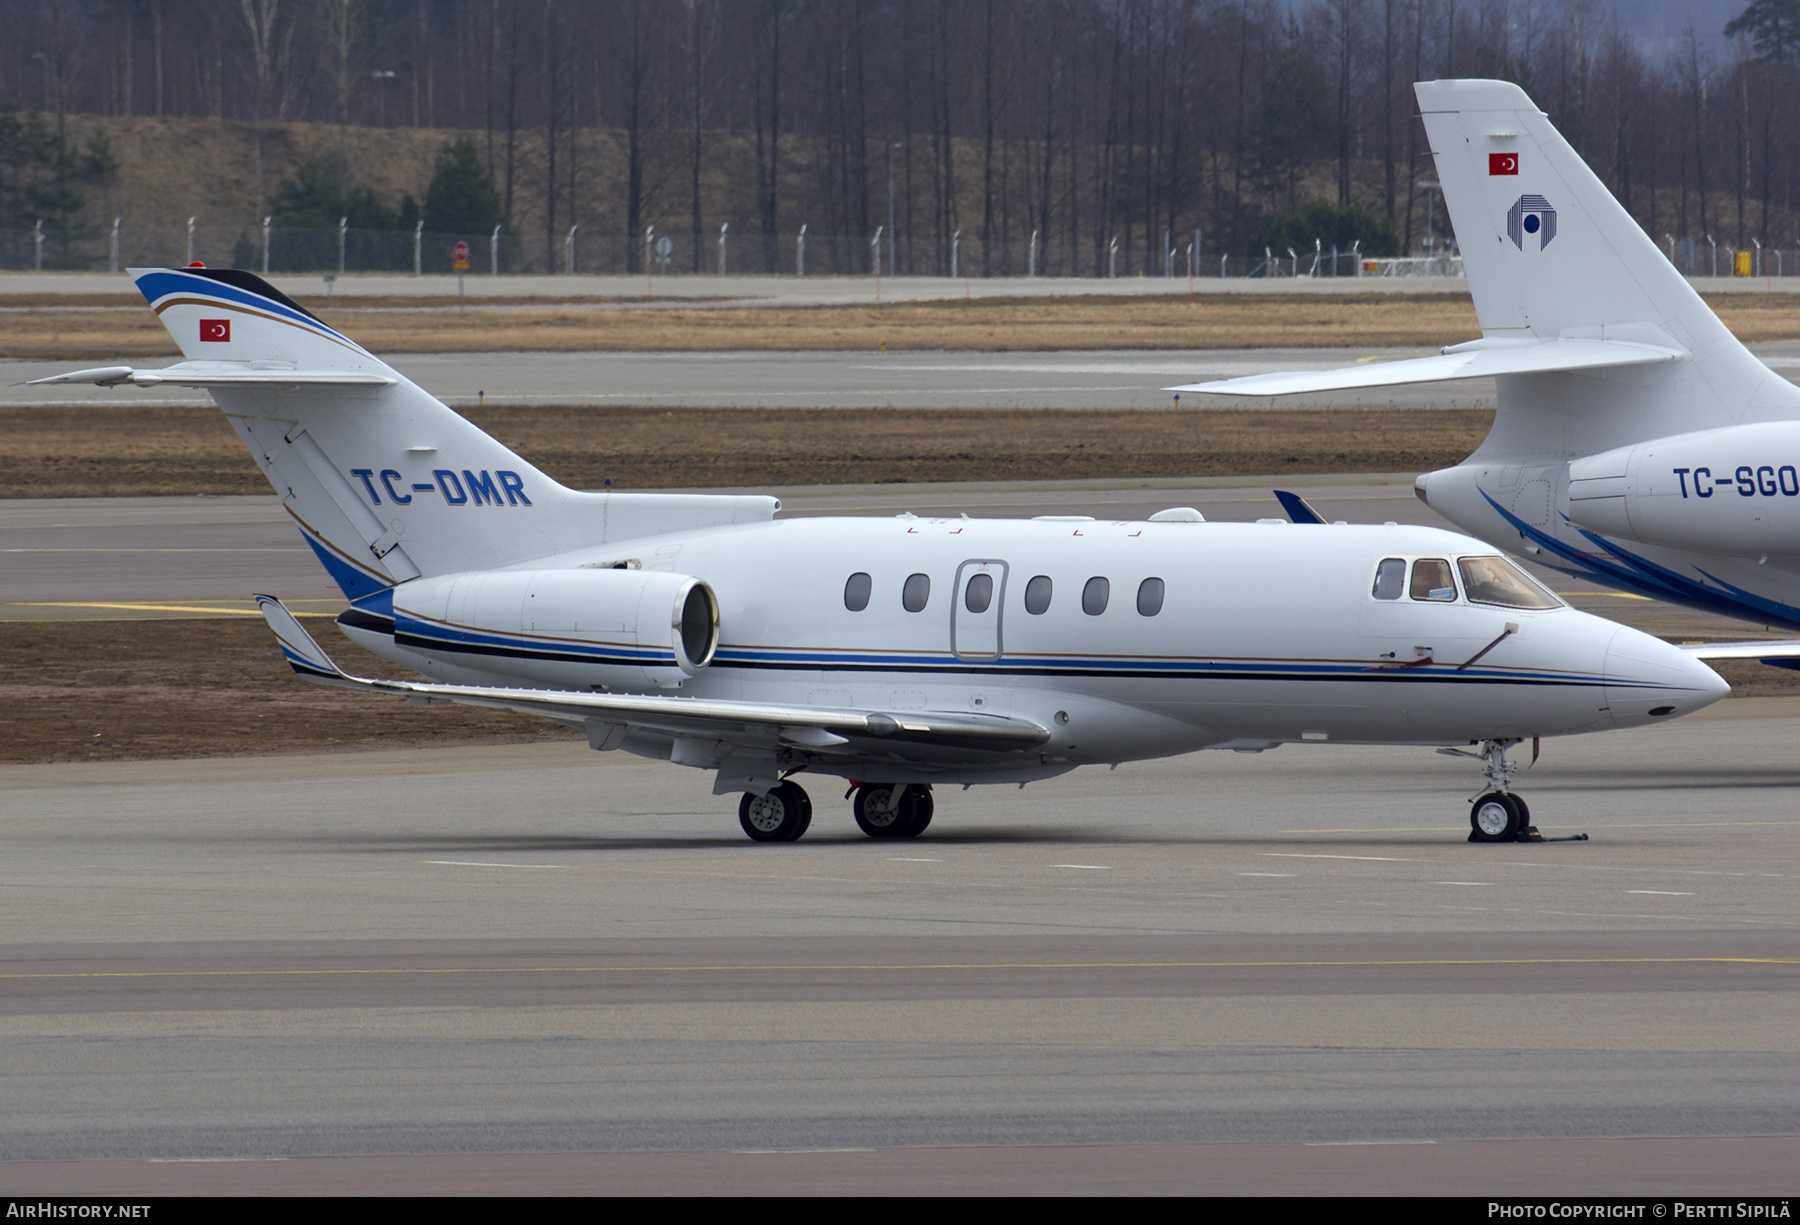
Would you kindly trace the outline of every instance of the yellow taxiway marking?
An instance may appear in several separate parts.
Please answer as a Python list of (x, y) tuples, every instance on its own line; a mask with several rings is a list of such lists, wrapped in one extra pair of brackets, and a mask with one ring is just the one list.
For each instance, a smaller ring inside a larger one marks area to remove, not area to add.
[[(261, 616), (261, 610), (230, 607), (225, 605), (192, 605), (102, 602), (9, 602), (5, 607), (87, 608), (144, 611), (186, 612), (231, 615)], [(322, 617), (337, 615), (333, 612), (303, 611), (294, 614), (298, 616)], [(336, 601), (305, 601), (332, 603)]]
[(1585, 958), (1431, 959), (1312, 961), (1002, 963), (795, 964), (755, 965), (667, 965), (396, 968), (92, 971), (0, 973), (0, 980), (110, 978), (293, 977), (400, 975), (619, 974), (646, 972), (739, 973), (861, 971), (936, 971), (1309, 968), (1373, 968), (1644, 965), (1800, 965), (1800, 957), (1699, 957), (1657, 958)]

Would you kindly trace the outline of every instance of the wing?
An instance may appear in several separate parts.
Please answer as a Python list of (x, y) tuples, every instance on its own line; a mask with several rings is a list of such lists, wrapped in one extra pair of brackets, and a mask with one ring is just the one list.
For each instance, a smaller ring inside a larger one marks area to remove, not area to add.
[(414, 702), (453, 702), (494, 708), (548, 718), (588, 732), (592, 744), (614, 747), (631, 732), (662, 740), (699, 737), (733, 747), (765, 751), (788, 748), (822, 756), (940, 763), (1034, 750), (1049, 739), (1048, 730), (1032, 721), (1004, 716), (922, 711), (890, 712), (715, 699), (454, 685), (370, 679), (351, 676), (338, 667), (277, 598), (257, 594), (257, 602), (295, 672), (316, 682), (403, 696)]
[(1681, 649), (1702, 660), (1753, 659), (1772, 666), (1800, 670), (1800, 640), (1751, 640), (1727, 643), (1679, 643)]
[(1682, 349), (1623, 340), (1558, 338), (1540, 341), (1485, 339), (1445, 348), (1439, 356), (1384, 362), (1373, 362), (1335, 370), (1274, 373), (1186, 385), (1164, 390), (1242, 396), (1273, 396), (1528, 373), (1569, 371), (1667, 362), (1687, 355)]

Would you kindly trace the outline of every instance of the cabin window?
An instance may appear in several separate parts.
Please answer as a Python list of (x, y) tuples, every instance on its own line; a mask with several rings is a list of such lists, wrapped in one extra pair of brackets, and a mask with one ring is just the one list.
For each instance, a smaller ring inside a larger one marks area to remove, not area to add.
[(1510, 562), (1499, 556), (1458, 558), (1458, 566), (1467, 598), (1472, 602), (1530, 610), (1560, 607), (1562, 602)]
[(1026, 611), (1033, 615), (1041, 615), (1050, 607), (1053, 591), (1053, 585), (1051, 577), (1041, 575), (1031, 578), (1026, 586), (1024, 599)]
[(862, 571), (849, 576), (844, 593), (844, 604), (849, 611), (858, 612), (866, 609), (871, 598), (872, 582), (870, 574)]
[(1162, 609), (1165, 592), (1164, 581), (1159, 578), (1146, 578), (1140, 585), (1137, 595), (1137, 610), (1141, 616), (1150, 617), (1158, 615)]
[(970, 578), (965, 589), (965, 606), (970, 613), (985, 613), (990, 606), (993, 595), (993, 580), (991, 574), (977, 573)]
[(916, 573), (908, 577), (903, 585), (902, 600), (904, 609), (909, 612), (917, 613), (925, 608), (929, 600), (930, 580), (926, 574)]
[(1082, 597), (1082, 607), (1084, 612), (1091, 616), (1101, 615), (1106, 609), (1110, 594), (1110, 584), (1108, 578), (1096, 576), (1088, 580), (1084, 587)]
[(1373, 598), (1380, 600), (1398, 600), (1403, 593), (1405, 582), (1406, 562), (1399, 558), (1386, 558), (1379, 563), (1372, 591)]
[(1423, 558), (1414, 561), (1410, 592), (1412, 599), (1424, 601), (1454, 602), (1457, 596), (1449, 562), (1443, 559)]

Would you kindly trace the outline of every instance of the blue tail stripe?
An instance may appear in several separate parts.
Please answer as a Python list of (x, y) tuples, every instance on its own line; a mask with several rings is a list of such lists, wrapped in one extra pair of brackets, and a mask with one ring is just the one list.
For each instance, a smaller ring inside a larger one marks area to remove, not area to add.
[(153, 306), (161, 299), (175, 293), (191, 293), (251, 307), (275, 315), (298, 326), (324, 334), (360, 349), (355, 343), (328, 326), (262, 296), (208, 279), (190, 276), (173, 271), (157, 271), (142, 276), (137, 283), (146, 300)]

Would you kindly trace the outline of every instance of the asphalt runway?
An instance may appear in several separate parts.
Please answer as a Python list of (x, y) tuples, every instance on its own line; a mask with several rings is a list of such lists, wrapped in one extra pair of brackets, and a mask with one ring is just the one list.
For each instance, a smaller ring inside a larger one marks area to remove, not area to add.
[[(1283, 370), (1314, 369), (1429, 355), (1425, 349), (1261, 349), (1142, 352), (980, 353), (952, 352), (517, 353), (461, 355), (386, 354), (383, 359), (454, 408), (481, 403), (733, 408), (1173, 409), (1176, 398), (1162, 387)], [(29, 386), (29, 381), (78, 368), (81, 362), (0, 360), (0, 408), (48, 405), (109, 405), (150, 401), (189, 405), (211, 405), (204, 393), (179, 388), (111, 388), (88, 385)], [(1324, 408), (1328, 407), (1493, 408), (1492, 379), (1283, 399), (1271, 403), (1210, 401), (1214, 407)], [(154, 369), (173, 360), (153, 359), (130, 364)]]
[(1800, 1033), (1794, 1022), (1798, 775), (1786, 764), (1800, 721), (1787, 706), (1556, 743), (1523, 784), (1546, 833), (1589, 832), (1592, 842), (1489, 847), (1464, 842), (1470, 767), (1423, 750), (1293, 746), (1255, 757), (1218, 753), (1083, 773), (1033, 787), (946, 792), (931, 832), (905, 847), (863, 839), (827, 783), (813, 788), (820, 815), (801, 844), (749, 844), (700, 774), (562, 745), (287, 758), (10, 768), (0, 772), (0, 975), (6, 1111), (0, 1114), (0, 1184), (11, 1194), (229, 1190), (940, 1190), (939, 1177), (988, 1191), (1785, 1195), (1795, 1170)]
[[(1163, 387), (1288, 370), (1318, 370), (1431, 355), (1427, 349), (1310, 349), (1286, 349), (1024, 353), (913, 352), (886, 354), (856, 352), (396, 354), (384, 360), (455, 408), (480, 403), (735, 408), (1173, 409), (1176, 398)], [(1342, 408), (1493, 409), (1492, 379), (1248, 400), (1187, 394), (1181, 407), (1285, 410)], [(79, 386), (30, 387), (28, 381), (75, 369), (82, 363), (0, 360), (0, 408), (91, 404), (96, 407), (150, 401), (209, 406), (211, 399), (189, 389)], [(1753, 351), (1785, 378), (1800, 378), (1800, 340), (1751, 345)], [(150, 368), (170, 363), (157, 359), (135, 363)]]
[[(831, 782), (811, 785), (819, 817), (800, 844), (753, 845), (702, 773), (559, 745), (0, 768), (1, 1189), (12, 1195), (319, 1192), (928, 1193), (1789, 1194), (1800, 1155), (1799, 771), (1800, 701), (1736, 698), (1668, 726), (1552, 742), (1519, 785), (1546, 835), (1589, 833), (1591, 842), (1479, 847), (1465, 842), (1474, 766), (1424, 750), (1288, 745), (1270, 754), (1205, 753), (1011, 788), (945, 790), (929, 833), (904, 847), (864, 839)], [(271, 498), (0, 502), (6, 617), (246, 616), (249, 590), (272, 590), (326, 615), (343, 605)], [(1218, 520), (1278, 516), (1266, 482), (1250, 479), (1001, 486), (875, 486), (778, 490), (791, 513), (1086, 514), (1120, 519), (1187, 504)], [(1436, 522), (1401, 475), (1294, 482), (1328, 518)], [(1653, 628), (1707, 622), (1695, 615), (1585, 589), (1574, 601)]]

